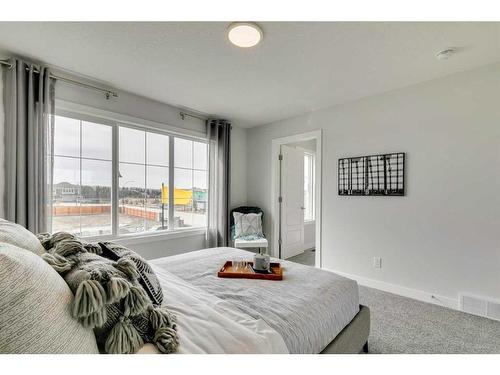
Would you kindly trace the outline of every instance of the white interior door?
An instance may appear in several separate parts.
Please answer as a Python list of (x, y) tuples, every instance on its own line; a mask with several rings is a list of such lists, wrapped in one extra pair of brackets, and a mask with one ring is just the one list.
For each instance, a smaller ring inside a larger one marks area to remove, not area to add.
[(281, 219), (282, 237), (282, 257), (285, 259), (299, 254), (303, 252), (304, 236), (304, 152), (289, 146), (281, 145), (281, 152), (283, 159), (281, 165), (281, 179), (282, 215)]

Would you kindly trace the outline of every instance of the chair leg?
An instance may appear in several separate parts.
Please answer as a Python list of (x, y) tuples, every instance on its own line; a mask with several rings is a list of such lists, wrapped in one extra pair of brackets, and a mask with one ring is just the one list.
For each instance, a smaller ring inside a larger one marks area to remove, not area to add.
[(365, 353), (369, 353), (368, 340), (363, 346), (363, 352)]

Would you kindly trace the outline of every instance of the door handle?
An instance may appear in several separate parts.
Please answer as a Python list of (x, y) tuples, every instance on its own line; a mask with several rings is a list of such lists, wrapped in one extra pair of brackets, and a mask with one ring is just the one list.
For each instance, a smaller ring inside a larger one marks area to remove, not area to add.
[(301, 206), (301, 209), (304, 210), (305, 210), (305, 207)]

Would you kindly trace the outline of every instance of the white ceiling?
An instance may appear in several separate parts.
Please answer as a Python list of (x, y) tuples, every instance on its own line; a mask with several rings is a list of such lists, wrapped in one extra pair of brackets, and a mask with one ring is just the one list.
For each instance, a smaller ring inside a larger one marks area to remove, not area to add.
[[(263, 42), (255, 48), (239, 49), (229, 44), (225, 35), (228, 22), (103, 23), (12, 23), (0, 22), (0, 48), (4, 53), (15, 53), (100, 80), (121, 89), (176, 106), (186, 107), (227, 118), (247, 126), (255, 126), (298, 115), (320, 108), (326, 107), (500, 61), (500, 23), (354, 23), (264, 22), (260, 23), (264, 32)], [(460, 52), (447, 61), (437, 61), (434, 56), (437, 51), (451, 46), (460, 48)]]

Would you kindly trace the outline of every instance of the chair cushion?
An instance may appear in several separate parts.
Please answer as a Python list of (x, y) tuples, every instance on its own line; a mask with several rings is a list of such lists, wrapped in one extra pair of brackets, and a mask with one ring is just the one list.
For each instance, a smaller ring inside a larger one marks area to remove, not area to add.
[(263, 237), (262, 226), (262, 213), (254, 214), (256, 213), (243, 214), (239, 212), (233, 212), (233, 214), (235, 225), (235, 238), (239, 238), (249, 236)]
[(54, 354), (63, 353), (87, 353), (98, 354), (98, 349), (93, 331), (82, 326), (71, 315), (71, 306), (73, 299), (73, 295), (63, 278), (40, 257), (31, 252), (6, 243), (0, 243), (0, 353), (50, 353)]
[(35, 235), (20, 225), (0, 218), (0, 243), (6, 243), (20, 248), (25, 249), (33, 253), (40, 255), (44, 253), (45, 251), (42, 245)]
[(268, 243), (267, 239), (263, 238), (259, 238), (261, 239), (251, 240), (239, 239), (235, 239), (234, 246), (237, 248), (249, 248), (259, 247), (266, 248), (268, 247)]

